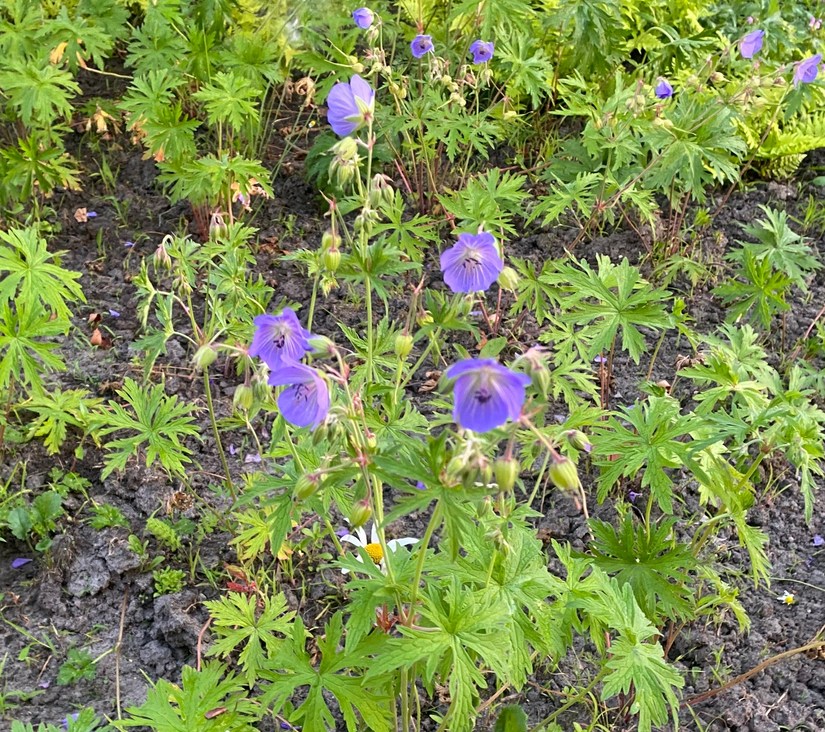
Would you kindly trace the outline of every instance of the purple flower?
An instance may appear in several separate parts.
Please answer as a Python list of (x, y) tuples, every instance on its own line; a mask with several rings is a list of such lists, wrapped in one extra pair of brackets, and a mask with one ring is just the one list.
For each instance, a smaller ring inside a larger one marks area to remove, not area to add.
[(598, 355), (593, 359), (594, 363), (602, 364), (606, 364), (608, 362), (608, 358), (602, 355)]
[(816, 79), (819, 70), (818, 66), (822, 59), (822, 54), (819, 53), (804, 60), (797, 65), (793, 81), (795, 89), (801, 83), (811, 83)]
[(417, 481), (417, 483), (415, 487), (417, 490), (426, 490), (426, 485), (421, 481)]
[(822, 20), (818, 19), (811, 15), (809, 22), (809, 28), (815, 31), (820, 29), (822, 24)]
[(633, 502), (642, 494), (632, 491), (632, 490), (628, 492), (628, 497), (631, 502)]
[(284, 308), (281, 314), (277, 316), (264, 314), (256, 317), (253, 321), (256, 329), (249, 351), (251, 357), (259, 356), (271, 370), (275, 370), (285, 363), (291, 363), (299, 361), (310, 348), (308, 339), (312, 335), (302, 327), (294, 311), (289, 308)]
[(63, 719), (62, 725), (64, 728), (68, 730), (69, 726), (69, 718), (70, 716), (73, 721), (75, 721), (79, 718), (79, 713), (72, 713), (67, 717)]
[(125, 247), (129, 248), (134, 247), (134, 242), (130, 241), (126, 241), (124, 244)]
[(825, 540), (821, 535), (817, 534), (813, 537), (813, 540), (812, 542), (814, 547), (820, 547), (824, 545), (825, 545)]
[(374, 18), (374, 13), (369, 8), (363, 7), (356, 10), (351, 14), (356, 25), (363, 30), (369, 29), (373, 22)]
[(325, 419), (330, 406), (329, 389), (326, 382), (315, 370), (299, 362), (283, 366), (269, 375), (268, 383), (272, 386), (287, 386), (278, 397), (278, 407), (285, 420), (299, 427), (310, 426), (313, 430)]
[(465, 293), (483, 291), (490, 287), (501, 272), (504, 266), (493, 237), (489, 232), (482, 232), (476, 235), (465, 233), (459, 235), (457, 244), (442, 253), (440, 263), (445, 283), (456, 293)]
[(485, 432), (504, 425), (508, 419), (518, 420), (525, 398), (525, 388), (530, 382), (530, 378), (525, 374), (514, 372), (491, 359), (466, 359), (450, 366), (446, 372), (447, 378), (455, 378), (453, 416), (456, 423), (463, 428), (478, 432)]
[(747, 21), (748, 24), (752, 24), (755, 22), (755, 18), (752, 16), (748, 16)]
[(46, 681), (43, 681), (38, 684), (38, 688), (47, 689), (49, 688), (51, 683), (49, 680), (44, 680)]
[(655, 88), (655, 95), (660, 99), (665, 99), (670, 98), (673, 94), (673, 87), (665, 78), (660, 77)]
[(328, 116), (328, 121), (335, 133), (340, 136), (347, 136), (360, 128), (371, 120), (374, 112), (374, 102), (375, 92), (366, 81), (356, 74), (351, 78), (349, 83), (340, 82), (335, 84), (327, 96)]
[(89, 218), (95, 218), (98, 216), (97, 212), (91, 211), (87, 211), (86, 215), (88, 219)]
[(22, 567), (33, 560), (29, 558), (15, 558), (11, 563), (11, 567), (14, 569), (18, 569)]
[(759, 28), (745, 35), (740, 41), (740, 52), (743, 58), (750, 59), (761, 50), (763, 45), (764, 31)]
[(229, 447), (229, 451), (230, 455), (234, 456), (236, 453), (237, 452), (235, 448), (233, 443), (230, 443)]
[(119, 318), (121, 314), (118, 311), (111, 309), (109, 311), (110, 316), (115, 318)]
[(244, 459), (244, 463), (261, 463), (262, 459), (259, 453), (255, 453), (253, 454), (247, 454)]
[(413, 40), (410, 45), (412, 54), (414, 57), (420, 59), (426, 54), (434, 51), (434, 47), (431, 35), (426, 35), (418, 34)]
[(480, 40), (476, 40), (470, 46), (469, 50), (473, 55), (473, 63), (478, 65), (489, 61), (493, 57), (494, 49), (494, 43)]

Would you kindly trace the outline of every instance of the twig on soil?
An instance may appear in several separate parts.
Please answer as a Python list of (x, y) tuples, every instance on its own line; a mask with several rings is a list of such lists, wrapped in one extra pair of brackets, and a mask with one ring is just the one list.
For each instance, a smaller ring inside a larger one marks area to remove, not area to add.
[(804, 653), (810, 651), (816, 651), (825, 648), (825, 640), (819, 640), (776, 655), (770, 658), (746, 672), (738, 676), (729, 682), (719, 687), (707, 691), (684, 700), (680, 703), (680, 708), (693, 705), (702, 702), (739, 684), (780, 661), (800, 653)]
[(197, 671), (201, 671), (201, 652), (203, 636), (206, 631), (211, 623), (212, 617), (210, 616), (200, 631), (198, 636), (197, 649)]
[(120, 660), (126, 613), (127, 603), (129, 591), (129, 585), (126, 585), (122, 603), (118, 639), (116, 648), (115, 663), (116, 699), (116, 707), (118, 720), (122, 718), (121, 705), (120, 672)]

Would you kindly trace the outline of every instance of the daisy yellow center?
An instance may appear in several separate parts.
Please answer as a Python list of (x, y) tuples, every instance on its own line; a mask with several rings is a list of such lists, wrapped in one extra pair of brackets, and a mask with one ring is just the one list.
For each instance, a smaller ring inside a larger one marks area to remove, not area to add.
[(383, 551), (380, 544), (374, 543), (368, 543), (364, 548), (367, 553), (376, 565), (380, 564), (380, 563), (383, 558)]

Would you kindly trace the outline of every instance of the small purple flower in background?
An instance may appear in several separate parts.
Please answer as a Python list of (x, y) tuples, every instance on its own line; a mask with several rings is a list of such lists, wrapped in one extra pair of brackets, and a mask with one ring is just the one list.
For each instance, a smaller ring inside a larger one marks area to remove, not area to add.
[(420, 35), (422, 34), (416, 36), (410, 44), (412, 55), (416, 58), (420, 59), (426, 54), (434, 51), (434, 46), (431, 35)]
[(229, 447), (229, 451), (230, 455), (234, 456), (236, 453), (237, 452), (234, 446), (234, 444), (230, 443)]
[(11, 567), (14, 569), (18, 569), (31, 562), (33, 560), (29, 558), (15, 558), (11, 563)]
[(109, 311), (110, 316), (115, 318), (119, 318), (121, 314), (118, 311), (111, 309)]
[(812, 543), (814, 547), (820, 547), (825, 545), (825, 538), (818, 534), (813, 537)]
[(750, 59), (761, 50), (763, 44), (764, 30), (758, 29), (745, 35), (740, 41), (740, 52), (743, 58)]
[(672, 85), (664, 78), (660, 77), (655, 88), (655, 95), (660, 99), (666, 99), (672, 97), (674, 91)]
[(72, 713), (67, 717), (63, 719), (62, 725), (64, 728), (68, 730), (69, 726), (69, 718), (70, 716), (73, 721), (75, 721), (79, 718), (79, 713)]
[(259, 453), (253, 454), (247, 454), (244, 459), (244, 463), (261, 463), (262, 459)]
[(633, 502), (642, 494), (633, 491), (629, 491), (628, 493), (628, 497), (631, 502)]
[(755, 18), (752, 16), (748, 16), (747, 21), (747, 23), (752, 25), (755, 21)]
[(96, 218), (98, 215), (98, 213), (93, 211), (87, 211), (86, 215), (88, 219), (89, 218)]
[(793, 80), (794, 88), (798, 87), (799, 83), (812, 83), (816, 78), (819, 71), (819, 64), (822, 59), (822, 54), (819, 53), (804, 60), (797, 65)]
[(135, 246), (134, 242), (130, 241), (126, 241), (124, 244), (125, 247), (130, 248)]
[(470, 46), (469, 50), (473, 55), (473, 63), (477, 65), (488, 62), (493, 57), (494, 49), (494, 45), (492, 42), (488, 42), (481, 40), (476, 40)]
[(598, 356), (594, 357), (593, 362), (599, 364), (605, 364), (608, 362), (608, 358), (607, 358), (602, 355), (596, 355)]
[(357, 26), (363, 30), (369, 29), (373, 22), (374, 18), (374, 13), (369, 8), (363, 7), (355, 10), (352, 14), (353, 20)]
[(285, 420), (299, 427), (311, 426), (313, 430), (324, 420), (329, 410), (330, 402), (329, 389), (326, 382), (316, 370), (298, 362), (280, 367), (277, 371), (270, 374), (268, 382), (271, 386), (287, 386), (278, 397), (278, 407)]
[(440, 258), (440, 264), (445, 283), (456, 293), (466, 293), (483, 291), (489, 288), (498, 277), (504, 266), (493, 237), (489, 232), (482, 232), (476, 235), (465, 233), (459, 235), (457, 244), (443, 252)]
[(504, 425), (508, 419), (517, 420), (520, 416), (525, 399), (525, 388), (531, 381), (528, 375), (515, 372), (501, 365), (493, 359), (466, 359), (450, 366), (446, 372), (447, 378), (455, 378), (453, 418), (460, 427), (477, 432), (486, 432)]
[(310, 348), (308, 339), (312, 335), (302, 327), (294, 311), (289, 308), (284, 308), (281, 314), (276, 316), (266, 314), (257, 316), (253, 321), (256, 329), (249, 351), (251, 357), (259, 356), (271, 370), (279, 368), (282, 364), (296, 362), (300, 360)]
[(811, 16), (809, 23), (809, 28), (815, 31), (819, 30), (822, 24), (822, 20), (818, 19), (813, 16)]
[(327, 96), (328, 116), (328, 121), (335, 134), (344, 137), (359, 129), (370, 121), (374, 113), (374, 102), (375, 92), (366, 81), (356, 74), (351, 78), (349, 83), (340, 82), (335, 84)]
[(44, 680), (46, 681), (43, 681), (38, 684), (38, 688), (47, 689), (49, 688), (51, 683), (49, 680)]
[(415, 487), (417, 490), (426, 490), (426, 485), (421, 481), (417, 481), (417, 483)]

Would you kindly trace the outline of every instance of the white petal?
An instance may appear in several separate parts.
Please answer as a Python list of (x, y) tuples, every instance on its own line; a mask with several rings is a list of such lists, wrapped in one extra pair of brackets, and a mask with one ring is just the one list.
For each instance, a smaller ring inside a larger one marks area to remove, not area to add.
[(341, 537), (341, 541), (349, 543), (358, 546), (362, 547), (366, 546), (366, 541), (363, 540), (350, 534), (347, 534)]
[(388, 542), (388, 548), (395, 550), (399, 546), (407, 546), (415, 544), (419, 541), (419, 539), (413, 538), (403, 538), (401, 539), (393, 539)]
[(375, 524), (373, 524), (371, 530), (371, 543), (376, 544), (380, 543), (377, 531)]

